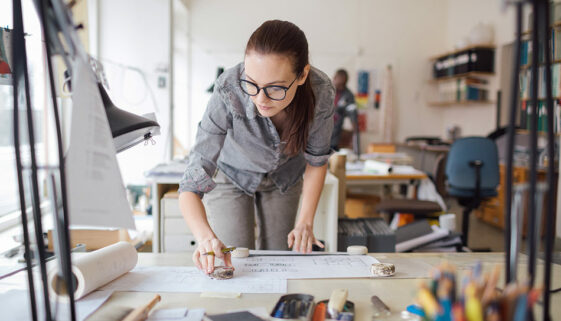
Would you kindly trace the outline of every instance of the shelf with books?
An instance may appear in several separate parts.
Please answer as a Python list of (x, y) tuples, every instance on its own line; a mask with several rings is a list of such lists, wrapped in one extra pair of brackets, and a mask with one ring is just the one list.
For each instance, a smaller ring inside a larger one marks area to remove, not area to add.
[[(520, 101), (518, 107), (517, 123), (521, 129), (520, 133), (528, 132), (530, 121), (530, 115), (533, 111), (532, 107), (531, 90), (531, 64), (533, 59), (537, 56), (538, 64), (538, 72), (536, 76), (538, 80), (538, 104), (536, 112), (538, 120), (538, 133), (544, 136), (547, 132), (547, 122), (548, 116), (546, 111), (545, 60), (545, 53), (543, 49), (543, 44), (539, 43), (539, 56), (533, 54), (531, 30), (524, 33), (526, 37), (521, 43), (519, 83)], [(551, 87), (553, 103), (554, 132), (556, 136), (560, 136), (561, 128), (561, 27), (561, 21), (557, 21), (550, 26), (551, 33), (550, 40), (550, 51), (548, 54), (551, 58)]]
[(442, 54), (434, 55), (428, 59), (432, 61), (447, 57), (468, 51), (474, 49), (490, 49), (495, 50), (495, 46), (491, 44), (483, 44), (479, 45), (475, 45), (464, 47), (464, 48), (448, 52)]
[[(529, 98), (521, 98), (520, 100), (524, 102), (530, 101), (533, 99)], [(555, 96), (551, 98), (554, 100), (561, 100), (561, 97), (559, 96)], [(539, 96), (538, 101), (544, 101), (547, 99), (544, 97), (540, 97)]]
[[(530, 127), (531, 118), (530, 114), (533, 113), (532, 103), (531, 100), (522, 100), (519, 109), (517, 118), (518, 120), (518, 125), (521, 130), (528, 130)], [(545, 100), (542, 99), (538, 101), (538, 105), (536, 114), (538, 119), (537, 122), (537, 131), (545, 134), (548, 130), (547, 121), (548, 123), (548, 115), (546, 107)], [(553, 128), (554, 132), (558, 137), (561, 130), (561, 105), (559, 99), (553, 99), (553, 111), (554, 115), (553, 122)]]
[[(520, 68), (522, 70), (526, 70), (531, 68), (531, 64), (524, 64), (526, 65), (521, 65)], [(551, 65), (557, 64), (561, 63), (561, 59), (556, 59), (551, 61)], [(538, 63), (539, 67), (543, 66), (546, 64), (543, 62)]]
[(434, 78), (428, 81), (431, 83), (436, 83), (446, 81), (455, 80), (470, 77), (485, 77), (494, 76), (495, 74), (494, 72), (490, 72), (472, 71), (473, 72), (469, 72), (455, 75), (437, 78)]
[[(530, 135), (530, 131), (526, 129), (517, 129), (516, 132), (518, 134)], [(546, 136), (547, 134), (547, 132), (543, 131), (538, 131), (537, 134), (541, 136)], [(555, 135), (557, 136), (561, 136), (561, 134), (560, 132), (556, 132)]]
[(430, 59), (432, 66), (432, 79), (426, 82), (430, 84), (427, 102), (428, 106), (439, 106), (470, 105), (474, 104), (485, 105), (494, 104), (490, 99), (492, 95), (490, 92), (490, 85), (495, 74), (494, 69), (494, 65), (495, 47), (491, 45), (476, 45), (451, 52), (436, 56)]
[(495, 102), (494, 101), (486, 100), (461, 100), (459, 101), (454, 101), (428, 102), (429, 107), (430, 106), (439, 107), (445, 107), (457, 105), (482, 105), (495, 104)]
[[(561, 27), (561, 21), (556, 21), (550, 25), (550, 28), (556, 29), (560, 29)], [(529, 36), (531, 34), (532, 30), (527, 30), (523, 32), (520, 34), (523, 36)]]

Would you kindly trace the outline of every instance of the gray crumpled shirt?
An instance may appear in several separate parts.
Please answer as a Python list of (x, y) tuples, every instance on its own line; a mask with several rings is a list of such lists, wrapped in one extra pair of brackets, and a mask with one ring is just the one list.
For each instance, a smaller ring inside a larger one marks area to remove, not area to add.
[(261, 116), (248, 95), (241, 90), (239, 82), (244, 67), (242, 63), (225, 71), (216, 81), (213, 93), (198, 128), (195, 145), (189, 155), (188, 165), (180, 182), (179, 192), (191, 191), (202, 197), (204, 193), (211, 191), (216, 185), (212, 178), (218, 168), (239, 188), (249, 195), (253, 195), (265, 174), (269, 176), (282, 193), (300, 180), (305, 170), (306, 162), (313, 166), (323, 166), (331, 155), (330, 142), (333, 127), (334, 99), (334, 88), (329, 77), (321, 71), (312, 67), (309, 75), (316, 99), (315, 116), (310, 128), (306, 150), (292, 157), (285, 155), (282, 151), (286, 143), (281, 141), (278, 133), (270, 118)]

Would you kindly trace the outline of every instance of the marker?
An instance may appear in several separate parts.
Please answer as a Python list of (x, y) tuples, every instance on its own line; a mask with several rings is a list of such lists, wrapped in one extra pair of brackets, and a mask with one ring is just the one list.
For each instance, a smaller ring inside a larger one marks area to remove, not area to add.
[(432, 319), (439, 313), (440, 309), (438, 302), (436, 300), (432, 294), (428, 289), (426, 286), (422, 286), (418, 293), (418, 300), (422, 307), (428, 317)]
[(283, 318), (284, 316), (285, 303), (283, 300), (278, 306), (276, 312), (275, 310), (274, 317), (277, 318)]
[[(220, 251), (225, 254), (233, 251), (237, 248), (235, 247), (231, 247), (229, 248), (225, 248)], [(202, 254), (203, 256), (214, 255), (215, 255), (215, 253), (214, 251), (210, 251)]]
[(315, 321), (323, 321), (325, 320), (326, 312), (326, 305), (323, 303), (319, 303), (315, 308), (312, 320)]
[(476, 292), (477, 291), (475, 283), (471, 281), (466, 288), (465, 293), (466, 297), (465, 300), (465, 313), (468, 321), (483, 321), (483, 313), (482, 306), (480, 301), (477, 297)]
[(414, 304), (412, 305), (407, 306), (406, 311), (412, 314), (418, 315), (419, 316), (424, 319), (426, 316), (425, 312), (424, 312), (423, 308), (417, 305)]
[(328, 315), (333, 319), (337, 319), (338, 316), (340, 312), (342, 312), (344, 306), (346, 302), (346, 300), (348, 296), (348, 290), (346, 289), (335, 289), (331, 294), (327, 307)]

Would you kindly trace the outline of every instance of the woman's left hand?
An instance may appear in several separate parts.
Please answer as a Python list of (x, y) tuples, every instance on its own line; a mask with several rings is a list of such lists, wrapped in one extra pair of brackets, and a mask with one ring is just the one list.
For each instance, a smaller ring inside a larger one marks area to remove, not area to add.
[(310, 224), (302, 223), (297, 223), (295, 227), (288, 235), (288, 247), (296, 251), (303, 253), (312, 253), (312, 245), (314, 244), (324, 249), (324, 245), (315, 238), (313, 232), (313, 228)]

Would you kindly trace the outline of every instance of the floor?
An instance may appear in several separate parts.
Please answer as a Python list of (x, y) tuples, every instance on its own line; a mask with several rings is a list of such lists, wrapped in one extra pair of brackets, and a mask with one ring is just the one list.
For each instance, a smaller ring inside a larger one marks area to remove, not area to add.
[[(472, 249), (480, 249), (489, 250), (495, 252), (500, 252), (504, 251), (504, 246), (505, 242), (504, 237), (504, 231), (501, 229), (493, 226), (479, 219), (474, 215), (470, 215), (470, 221), (468, 241), (468, 246)], [(457, 217), (456, 223), (457, 231), (461, 231), (462, 211), (462, 207), (460, 206), (454, 201), (449, 200), (447, 203), (450, 207), (447, 213), (455, 213)], [(561, 239), (556, 239), (554, 250), (554, 263), (561, 264)], [(526, 239), (524, 239), (522, 243), (522, 252), (525, 252), (526, 248)], [(541, 247), (543, 250), (543, 241)]]

